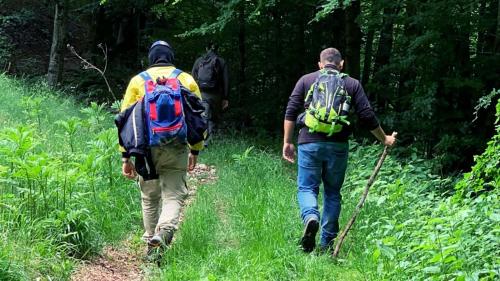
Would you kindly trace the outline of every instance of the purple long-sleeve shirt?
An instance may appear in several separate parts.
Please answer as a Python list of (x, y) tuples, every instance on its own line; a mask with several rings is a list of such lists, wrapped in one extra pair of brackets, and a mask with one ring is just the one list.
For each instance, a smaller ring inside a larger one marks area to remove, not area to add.
[[(360, 82), (354, 78), (346, 77), (345, 80), (345, 88), (347, 92), (351, 97), (351, 105), (354, 106), (355, 112), (359, 119), (362, 126), (363, 127), (370, 130), (376, 129), (379, 125), (379, 123)], [(294, 90), (290, 96), (285, 115), (285, 120), (291, 121), (295, 122), (299, 114), (305, 111), (308, 106), (305, 102), (305, 97), (311, 86), (319, 75), (319, 71), (303, 75), (296, 84)], [(307, 127), (301, 128), (299, 132), (298, 143), (323, 142), (347, 142), (352, 130), (351, 126), (347, 126), (342, 131), (329, 137), (324, 133), (310, 133)]]

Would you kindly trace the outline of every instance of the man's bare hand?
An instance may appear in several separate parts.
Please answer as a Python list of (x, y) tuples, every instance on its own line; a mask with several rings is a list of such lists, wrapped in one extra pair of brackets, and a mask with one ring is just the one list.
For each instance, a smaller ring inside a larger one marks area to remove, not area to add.
[(229, 104), (228, 100), (222, 100), (222, 110), (226, 110), (228, 108)]
[(288, 161), (288, 162), (293, 163), (295, 162), (295, 158), (296, 154), (294, 145), (291, 143), (284, 143), (283, 148), (283, 158)]
[(122, 164), (122, 175), (129, 179), (135, 179), (137, 176), (136, 169), (135, 171), (135, 167), (131, 162), (127, 162)]
[(385, 136), (384, 145), (390, 147), (394, 146), (396, 142), (397, 132), (393, 132), (392, 135), (387, 135)]
[(188, 169), (189, 171), (193, 171), (197, 163), (197, 158), (198, 156), (191, 153), (189, 153), (188, 162)]

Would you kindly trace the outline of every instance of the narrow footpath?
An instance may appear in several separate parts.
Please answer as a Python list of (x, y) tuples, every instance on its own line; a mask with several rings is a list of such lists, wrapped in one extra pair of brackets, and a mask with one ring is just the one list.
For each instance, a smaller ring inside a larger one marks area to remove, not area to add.
[[(119, 246), (106, 246), (103, 250), (102, 254), (78, 267), (71, 279), (73, 281), (141, 281), (147, 279), (147, 267), (153, 265), (144, 263), (142, 259), (146, 250), (145, 245), (138, 246), (133, 243), (135, 233), (130, 233), (127, 238), (119, 243)], [(199, 164), (188, 176), (188, 180), (189, 196), (183, 209), (189, 206), (194, 199), (197, 189), (207, 184), (215, 182), (217, 179), (215, 167), (203, 164)], [(184, 217), (184, 210), (182, 211), (180, 220), (183, 221)], [(175, 244), (175, 235), (173, 242)]]

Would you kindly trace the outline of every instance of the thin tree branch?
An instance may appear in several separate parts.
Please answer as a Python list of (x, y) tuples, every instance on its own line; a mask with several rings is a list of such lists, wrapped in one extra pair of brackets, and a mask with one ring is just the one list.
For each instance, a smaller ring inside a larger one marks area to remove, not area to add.
[(107, 52), (107, 47), (103, 47), (101, 43), (97, 46), (103, 51), (104, 55), (105, 65), (103, 69), (104, 70), (102, 70), (91, 63), (87, 60), (85, 59), (77, 53), (74, 47), (69, 44), (67, 44), (67, 48), (69, 49), (71, 53), (81, 60), (84, 69), (92, 69), (98, 72), (103, 78), (107, 86), (108, 90), (111, 94), (114, 100), (117, 100), (116, 96), (112, 90), (110, 85), (105, 75), (105, 72), (107, 68), (108, 59)]
[(107, 46), (105, 43), (103, 48), (103, 45), (102, 43), (97, 46), (102, 50), (104, 56), (105, 64), (103, 71), (103, 73), (105, 73), (107, 69), (108, 61), (108, 51)]

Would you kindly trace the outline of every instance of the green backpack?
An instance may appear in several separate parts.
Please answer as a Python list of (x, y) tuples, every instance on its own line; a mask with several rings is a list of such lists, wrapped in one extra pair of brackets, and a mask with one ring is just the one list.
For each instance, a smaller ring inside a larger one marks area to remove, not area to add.
[(305, 103), (310, 103), (305, 113), (304, 124), (309, 128), (309, 132), (318, 132), (325, 133), (329, 136), (335, 133), (342, 131), (343, 127), (350, 124), (347, 118), (350, 108), (351, 98), (346, 91), (344, 78), (348, 75), (335, 70), (328, 70), (322, 69), (320, 74), (311, 87), (306, 96)]

